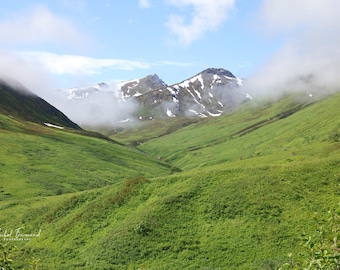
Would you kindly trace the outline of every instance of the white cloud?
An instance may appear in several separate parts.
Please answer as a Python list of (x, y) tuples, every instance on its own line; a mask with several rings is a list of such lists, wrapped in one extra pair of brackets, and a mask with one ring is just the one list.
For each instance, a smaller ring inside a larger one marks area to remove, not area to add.
[(235, 0), (213, 0), (215, 1), (207, 0), (168, 0), (169, 4), (182, 8), (189, 5), (193, 7), (194, 11), (189, 23), (186, 23), (187, 18), (185, 16), (176, 14), (170, 15), (167, 20), (166, 25), (172, 33), (178, 37), (179, 42), (185, 45), (188, 45), (197, 40), (201, 38), (205, 33), (218, 28), (226, 20), (228, 16), (228, 12), (232, 10), (234, 6)]
[(133, 70), (138, 69), (149, 69), (149, 64), (139, 61), (120, 59), (98, 58), (94, 58), (85, 56), (71, 55), (63, 55), (47, 52), (21, 52), (20, 55), (26, 59), (34, 59), (42, 64), (50, 73), (57, 74), (89, 75), (99, 74), (105, 69)]
[(149, 8), (151, 7), (151, 3), (150, 0), (139, 0), (139, 3), (138, 4), (140, 8)]
[(284, 30), (295, 30), (300, 27), (300, 28), (314, 31), (325, 30), (325, 27), (330, 27), (332, 31), (335, 30), (340, 31), (338, 26), (340, 22), (339, 9), (336, 8), (338, 4), (338, 0), (299, 0), (298, 2), (293, 0), (278, 0), (274, 1), (270, 0), (263, 0), (260, 15), (264, 20), (264, 22), (267, 28), (276, 32)]
[(39, 6), (34, 8), (30, 14), (24, 14), (10, 20), (4, 20), (0, 21), (0, 41), (4, 44), (25, 44), (48, 43), (62, 45), (70, 45), (75, 46), (88, 42), (88, 38), (79, 31), (71, 21), (54, 14), (46, 7)]
[(56, 107), (78, 124), (95, 125), (119, 125), (121, 120), (131, 118), (137, 107), (133, 100), (122, 101), (117, 95), (115, 85), (111, 85), (107, 91), (102, 91), (96, 95), (90, 96), (85, 100), (69, 100), (66, 94), (61, 91), (55, 91), (56, 85), (53, 76), (46, 70), (42, 66), (38, 59), (23, 57), (20, 55), (6, 51), (0, 49), (0, 78), (18, 88), (18, 83), (44, 99), (51, 104)]
[(50, 73), (46, 72), (34, 59), (28, 61), (22, 57), (14, 53), (3, 50), (0, 49), (0, 78), (5, 79), (14, 80), (18, 81), (23, 85), (34, 92), (36, 91), (40, 91), (43, 89), (50, 89), (54, 83), (53, 79)]
[(339, 91), (340, 79), (338, 72), (340, 69), (340, 9), (336, 8), (338, 0), (302, 0), (298, 1), (292, 0), (263, 0), (259, 14), (259, 22), (261, 22), (265, 31), (276, 35), (280, 38), (285, 37), (286, 39), (280, 51), (273, 57), (251, 78), (247, 81), (252, 88), (259, 94), (271, 95), (275, 96), (283, 91), (310, 91), (312, 90), (324, 93)]

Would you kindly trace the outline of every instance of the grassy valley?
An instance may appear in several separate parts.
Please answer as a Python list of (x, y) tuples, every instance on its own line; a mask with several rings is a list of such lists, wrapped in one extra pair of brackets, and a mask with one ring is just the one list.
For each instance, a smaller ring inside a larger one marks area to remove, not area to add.
[(305, 100), (300, 97), (289, 96), (273, 104), (269, 103), (257, 104), (249, 103), (242, 107), (234, 113), (216, 118), (208, 119), (179, 130), (168, 136), (150, 140), (142, 144), (139, 148), (149, 153), (184, 169), (189, 169), (217, 164), (225, 162), (229, 164), (242, 160), (242, 164), (254, 162), (255, 164), (269, 162), (287, 163), (294, 160), (309, 159), (316, 153), (321, 154), (323, 147), (338, 141), (339, 131), (339, 96), (336, 95), (316, 102)]
[(161, 124), (151, 120), (148, 125), (124, 131), (105, 139), (93, 133), (70, 129), (60, 130), (21, 120), (4, 114), (0, 115), (0, 134), (2, 145), (0, 153), (0, 227), (2, 231), (23, 227), (26, 232), (42, 231), (38, 237), (32, 237), (30, 241), (7, 241), (8, 245), (15, 245), (13, 266), (19, 269), (28, 265), (33, 258), (39, 258), (41, 269), (276, 269), (286, 261), (288, 252), (294, 254), (298, 260), (304, 260), (300, 236), (303, 232), (312, 235), (316, 232), (315, 216), (322, 221), (328, 218), (328, 211), (337, 207), (340, 197), (340, 137), (340, 95), (336, 94), (319, 100), (315, 100), (288, 95), (277, 102), (247, 103), (231, 114), (199, 121), (180, 119)]
[(130, 177), (145, 176), (166, 175), (170, 170), (170, 166), (147, 156), (136, 150), (132, 150), (112, 141), (46, 127), (33, 123), (24, 123), (2, 115), (0, 121), (10, 126), (7, 130), (3, 130), (0, 134), (2, 145), (0, 159), (3, 191), (8, 197), (21, 199), (21, 195), (44, 196), (75, 192), (109, 185)]

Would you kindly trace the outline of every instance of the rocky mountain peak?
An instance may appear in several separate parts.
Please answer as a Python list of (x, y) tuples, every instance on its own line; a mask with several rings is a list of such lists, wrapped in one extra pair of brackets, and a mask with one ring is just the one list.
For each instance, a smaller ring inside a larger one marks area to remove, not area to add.
[[(240, 90), (242, 80), (234, 76), (231, 72), (221, 68), (209, 68), (180, 83), (168, 86), (166, 85), (158, 89), (152, 91), (148, 91), (143, 94), (136, 97), (142, 107), (144, 112), (147, 111), (148, 115), (142, 116), (149, 119), (160, 115), (172, 117), (181, 116), (196, 116), (201, 117), (218, 116), (235, 108), (241, 103), (246, 101), (250, 98)], [(150, 108), (147, 110), (144, 108)]]
[(232, 78), (236, 78), (231, 72), (222, 68), (209, 68), (201, 72), (203, 74), (211, 74), (219, 76), (226, 76)]
[(124, 97), (139, 96), (151, 91), (159, 89), (167, 85), (159, 78), (157, 74), (153, 74), (155, 75), (149, 75), (141, 79), (133, 80), (129, 81), (124, 84), (124, 82), (120, 83), (121, 90)]

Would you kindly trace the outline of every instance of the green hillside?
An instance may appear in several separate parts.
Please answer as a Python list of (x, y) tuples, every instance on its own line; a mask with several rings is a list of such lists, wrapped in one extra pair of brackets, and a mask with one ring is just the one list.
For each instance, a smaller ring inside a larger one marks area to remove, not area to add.
[(41, 98), (36, 95), (27, 89), (15, 82), (16, 86), (15, 87), (5, 82), (0, 79), (0, 112), (4, 114), (34, 122), (42, 124), (47, 123), (58, 125), (75, 129), (81, 129), (68, 118), (61, 112)]
[(169, 118), (164, 121), (164, 119), (157, 119), (141, 121), (142, 122), (138, 123), (132, 128), (123, 129), (113, 135), (106, 132), (108, 136), (127, 145), (140, 146), (143, 142), (166, 135), (172, 133), (177, 130), (189, 125), (201, 121), (197, 118), (187, 118), (177, 117), (175, 118)]
[(0, 156), (1, 174), (2, 198), (20, 199), (24, 196), (44, 196), (75, 192), (88, 189), (101, 187), (115, 183), (127, 178), (141, 176), (149, 177), (169, 174), (170, 166), (147, 156), (138, 151), (130, 149), (112, 141), (72, 132), (42, 126), (34, 123), (17, 120), (0, 114), (0, 125), (7, 128), (0, 130), (1, 149)]
[(242, 107), (234, 113), (216, 118), (208, 119), (181, 129), (169, 135), (144, 142), (139, 148), (146, 152), (183, 169), (189, 169), (208, 166), (221, 163), (234, 163), (242, 159), (242, 164), (259, 164), (268, 162), (282, 164), (287, 162), (308, 160), (325, 154), (324, 152), (330, 144), (339, 140), (340, 119), (340, 95), (337, 94), (317, 101), (305, 99), (300, 96), (289, 96), (273, 104), (269, 102), (257, 104), (249, 103)]
[(144, 155), (137, 149), (123, 146), (113, 141), (82, 135), (78, 132), (48, 128), (2, 115), (0, 119), (0, 133), (2, 145), (0, 153), (0, 222), (2, 231), (24, 227), (24, 232), (33, 233), (41, 230), (39, 236), (32, 236), (30, 241), (7, 241), (7, 245), (15, 245), (17, 250), (13, 252), (13, 265), (18, 269), (28, 265), (33, 258), (40, 258), (40, 269), (244, 269), (276, 269), (287, 260), (287, 254), (291, 253), (299, 260), (305, 260), (308, 256), (300, 253), (303, 249), (300, 236), (303, 232), (312, 235), (316, 233), (316, 225), (313, 215), (322, 221), (328, 218), (328, 211), (337, 207), (340, 200), (340, 142), (340, 93), (316, 101), (289, 96), (275, 103), (247, 104), (232, 114), (188, 124), (185, 120), (174, 121), (174, 126), (168, 123), (161, 127), (150, 122), (148, 128), (136, 128), (111, 137), (125, 143), (138, 144)]

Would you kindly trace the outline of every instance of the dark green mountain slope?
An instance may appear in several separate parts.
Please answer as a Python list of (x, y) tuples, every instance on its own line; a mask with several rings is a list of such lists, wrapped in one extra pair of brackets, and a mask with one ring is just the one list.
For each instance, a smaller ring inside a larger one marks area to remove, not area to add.
[(38, 96), (21, 86), (14, 87), (1, 80), (0, 81), (0, 112), (6, 115), (10, 115), (14, 117), (20, 118), (25, 120), (42, 124), (47, 123), (64, 127), (67, 127), (75, 129), (80, 129), (79, 126), (74, 123), (60, 111)]

